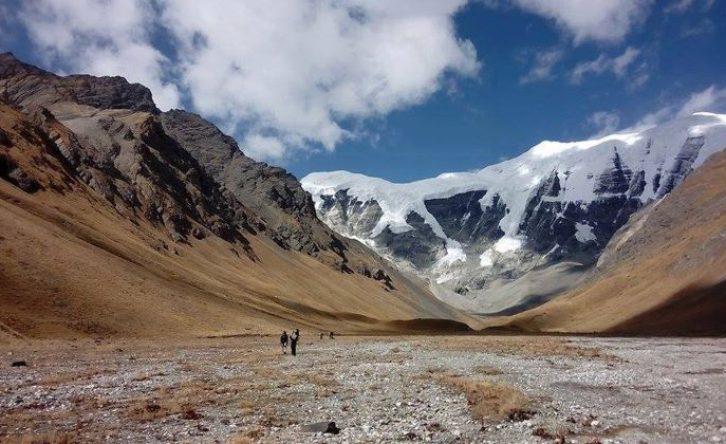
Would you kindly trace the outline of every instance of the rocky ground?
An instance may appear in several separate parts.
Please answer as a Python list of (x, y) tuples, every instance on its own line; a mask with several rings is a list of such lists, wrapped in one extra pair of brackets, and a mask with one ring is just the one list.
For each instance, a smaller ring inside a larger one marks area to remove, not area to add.
[[(110, 342), (20, 343), (0, 345), (3, 367), (0, 371), (0, 441), (5, 442), (299, 442), (340, 443), (408, 441), (454, 442), (556, 442), (603, 443), (726, 442), (726, 339), (649, 339), (469, 336), (457, 337), (318, 338), (317, 334), (304, 332), (298, 356), (281, 355), (273, 337), (210, 339), (183, 342)], [(333, 420), (340, 433), (323, 433)]]

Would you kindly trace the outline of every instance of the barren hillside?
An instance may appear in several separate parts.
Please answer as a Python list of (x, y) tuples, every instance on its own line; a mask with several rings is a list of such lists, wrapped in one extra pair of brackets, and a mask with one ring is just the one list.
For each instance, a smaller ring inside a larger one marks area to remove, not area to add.
[[(216, 335), (251, 334), (301, 326), (338, 330), (402, 330), (419, 324), (387, 322), (428, 318), (466, 320), (461, 314), (435, 299), (420, 283), (397, 272), (359, 243), (336, 236), (315, 217), (310, 198), (290, 174), (244, 157), (233, 142), (224, 146), (236, 166), (241, 164), (238, 183), (225, 182), (210, 163), (191, 150), (228, 139), (206, 121), (180, 111), (165, 117), (154, 107), (147, 89), (119, 78), (59, 77), (23, 64), (6, 53), (0, 63), (0, 145), (0, 305), (0, 327), (5, 334), (38, 337), (61, 337), (83, 335)], [(464, 324), (442, 322), (438, 328), (467, 328)], [(190, 118), (202, 132), (186, 132)], [(231, 178), (236, 171), (225, 170)]]

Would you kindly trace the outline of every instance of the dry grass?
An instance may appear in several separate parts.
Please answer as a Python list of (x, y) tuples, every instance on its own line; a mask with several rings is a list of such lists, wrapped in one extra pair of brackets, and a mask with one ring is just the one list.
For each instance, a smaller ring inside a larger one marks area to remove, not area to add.
[(3, 438), (2, 442), (5, 444), (70, 444), (78, 442), (78, 438), (69, 434), (57, 432), (52, 432), (37, 434), (31, 434), (20, 436)]
[(444, 336), (428, 338), (425, 340), (413, 339), (424, 347), (440, 350), (455, 351), (484, 352), (490, 353), (524, 355), (530, 357), (542, 357), (561, 356), (573, 358), (594, 359), (602, 359), (611, 360), (616, 358), (595, 348), (576, 345), (564, 338), (547, 336)]
[(55, 386), (68, 383), (82, 381), (87, 381), (97, 376), (104, 374), (112, 374), (116, 371), (109, 368), (104, 368), (100, 369), (91, 369), (76, 371), (61, 372), (42, 378), (36, 385), (51, 386)]
[(181, 403), (176, 400), (161, 400), (155, 399), (146, 401), (136, 401), (129, 404), (127, 414), (128, 418), (137, 422), (148, 422), (169, 416), (179, 414), (184, 419), (198, 419), (202, 416), (198, 414), (191, 403)]
[(478, 366), (473, 368), (473, 372), (477, 374), (482, 375), (492, 376), (504, 374), (504, 372), (500, 369), (492, 367), (486, 366)]
[(436, 375), (435, 379), (444, 384), (455, 388), (465, 394), (472, 416), (483, 421), (520, 420), (525, 419), (533, 414), (530, 409), (532, 402), (527, 396), (515, 387), (507, 384), (479, 379), (474, 379), (446, 373)]
[(261, 427), (256, 427), (234, 436), (230, 438), (227, 442), (229, 444), (251, 444), (260, 441), (264, 436), (264, 431)]

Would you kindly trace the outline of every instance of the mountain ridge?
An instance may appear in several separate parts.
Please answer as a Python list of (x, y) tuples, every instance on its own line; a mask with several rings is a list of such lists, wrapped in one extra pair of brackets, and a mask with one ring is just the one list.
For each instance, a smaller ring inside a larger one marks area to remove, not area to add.
[[(234, 141), (201, 117), (183, 111), (161, 112), (153, 103), (149, 89), (119, 77), (57, 76), (19, 61), (6, 53), (0, 56), (0, 180), (2, 242), (5, 252), (0, 258), (2, 329), (36, 337), (75, 335), (223, 335), (275, 331), (291, 321), (312, 328), (357, 331), (396, 331), (431, 320), (442, 328), (469, 329), (465, 322), (475, 321), (434, 298), (416, 278), (403, 275), (359, 243), (340, 237), (317, 219), (311, 200), (294, 177), (285, 171), (247, 158)], [(226, 171), (204, 154), (221, 155)]]
[(400, 184), (347, 172), (313, 173), (302, 179), (303, 187), (313, 194), (320, 218), (341, 234), (361, 240), (405, 269), (412, 270), (431, 281), (431, 286), (441, 298), (469, 311), (494, 313), (543, 302), (587, 278), (600, 253), (617, 230), (626, 223), (630, 215), (649, 202), (667, 194), (710, 155), (726, 147), (726, 116), (709, 113), (696, 114), (635, 133), (615, 134), (591, 141), (563, 142), (543, 141), (518, 157), (471, 172), (442, 174), (434, 178)]

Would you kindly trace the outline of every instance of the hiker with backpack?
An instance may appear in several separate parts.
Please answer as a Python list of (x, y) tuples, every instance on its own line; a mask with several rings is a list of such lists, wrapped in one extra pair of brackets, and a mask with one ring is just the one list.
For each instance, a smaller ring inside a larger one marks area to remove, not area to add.
[(300, 335), (299, 329), (295, 329), (291, 335), (290, 338), (291, 354), (296, 357), (296, 352), (297, 342), (299, 341)]
[[(288, 336), (286, 332), (287, 331), (283, 331), (281, 336), (280, 337), (280, 343), (283, 355), (284, 354), (286, 354), (286, 350), (288, 343)], [(293, 354), (295, 354), (294, 349), (293, 347)]]

